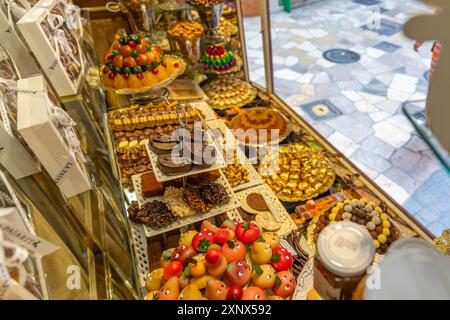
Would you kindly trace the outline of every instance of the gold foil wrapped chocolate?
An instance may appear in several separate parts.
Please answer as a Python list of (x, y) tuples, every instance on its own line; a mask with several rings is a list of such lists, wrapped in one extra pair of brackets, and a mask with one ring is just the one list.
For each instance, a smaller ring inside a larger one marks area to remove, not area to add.
[[(274, 191), (280, 200), (289, 202), (304, 201), (315, 197), (325, 192), (333, 185), (335, 177), (335, 172), (331, 164), (328, 160), (320, 151), (312, 149), (306, 145), (302, 144), (293, 144), (279, 149), (277, 154), (270, 155), (260, 164), (260, 172), (264, 180)], [(278, 165), (275, 172), (273, 172), (273, 165), (277, 163), (276, 158), (278, 157)]]

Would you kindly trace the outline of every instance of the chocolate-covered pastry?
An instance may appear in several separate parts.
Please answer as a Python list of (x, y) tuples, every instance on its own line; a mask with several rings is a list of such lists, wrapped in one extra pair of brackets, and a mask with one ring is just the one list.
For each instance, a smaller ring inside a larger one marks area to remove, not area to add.
[(147, 166), (143, 165), (139, 165), (135, 166), (135, 171), (138, 173), (143, 173), (147, 171)]
[(159, 155), (164, 154), (169, 154), (172, 152), (173, 148), (175, 148), (178, 142), (172, 139), (173, 138), (169, 135), (158, 135), (160, 136), (153, 137), (150, 141), (149, 148), (155, 153)]
[(157, 228), (164, 227), (172, 223), (175, 219), (171, 212), (167, 207), (165, 203), (155, 200), (144, 204), (136, 214), (129, 215), (130, 220), (135, 221), (133, 222), (144, 224), (150, 227)]
[(132, 201), (130, 205), (127, 209), (128, 214), (129, 214), (131, 220), (132, 215), (134, 217), (138, 214), (139, 210), (138, 202), (136, 201)]
[(207, 212), (211, 208), (210, 204), (205, 202), (202, 198), (199, 190), (195, 187), (191, 185), (187, 185), (184, 191), (184, 199), (187, 205), (193, 210), (197, 212)]
[(164, 174), (169, 175), (174, 175), (191, 171), (193, 166), (192, 164), (188, 162), (182, 157), (176, 156), (169, 154), (163, 154), (158, 156), (158, 164), (160, 169)]
[(126, 168), (122, 171), (123, 173), (126, 177), (130, 177), (136, 174), (136, 172), (134, 168)]
[(200, 189), (200, 193), (202, 198), (206, 203), (210, 203), (212, 205), (220, 205), (228, 203), (230, 199), (229, 195), (224, 186), (218, 183), (212, 182), (214, 183), (209, 183), (201, 186)]

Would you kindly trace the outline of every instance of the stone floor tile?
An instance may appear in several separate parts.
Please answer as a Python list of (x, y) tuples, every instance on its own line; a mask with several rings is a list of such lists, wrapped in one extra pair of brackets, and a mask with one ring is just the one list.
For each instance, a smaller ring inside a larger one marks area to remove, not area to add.
[(403, 102), (408, 100), (412, 94), (411, 92), (408, 92), (395, 89), (388, 88), (387, 93), (387, 98), (389, 99), (398, 101)]
[(274, 77), (287, 80), (296, 80), (303, 76), (300, 74), (296, 72), (289, 69), (282, 69), (280, 70), (276, 70), (274, 73)]
[(369, 168), (365, 165), (358, 161), (354, 159), (350, 158), (351, 162), (358, 168), (367, 175), (370, 179), (374, 179), (378, 176), (378, 172), (375, 170)]
[(446, 226), (445, 226), (441, 223), (439, 221), (435, 221), (434, 223), (427, 225), (426, 225), (429, 230), (437, 237), (441, 235), (444, 230), (445, 230)]
[(355, 102), (355, 106), (359, 112), (370, 113), (377, 111), (377, 110), (373, 105), (368, 102), (364, 100), (359, 101)]
[(362, 98), (358, 93), (358, 92), (351, 90), (344, 90), (343, 89), (342, 94), (352, 101), (358, 101), (362, 99)]
[(360, 91), (360, 90), (362, 87), (362, 85), (358, 82), (354, 80), (350, 80), (348, 81), (341, 81), (337, 83), (337, 84), (342, 91)]
[(411, 172), (410, 171), (411, 176), (415, 179), (420, 182), (422, 182), (429, 178), (432, 174), (441, 169), (441, 165), (437, 162), (435, 158), (431, 158), (427, 156), (422, 156), (418, 163), (417, 164), (416, 168)]
[(385, 98), (387, 97), (371, 94), (369, 93), (364, 91), (360, 91), (359, 93), (363, 99), (372, 104), (380, 103), (381, 102), (387, 99)]
[(307, 84), (311, 83), (312, 80), (314, 76), (314, 74), (310, 73), (304, 73), (306, 74), (302, 74), (296, 81), (303, 84)]
[(376, 122), (380, 121), (389, 117), (391, 117), (391, 114), (388, 113), (383, 111), (375, 111), (377, 112), (373, 112), (369, 113), (369, 116)]
[(354, 159), (368, 167), (378, 172), (382, 173), (389, 169), (392, 166), (390, 162), (380, 156), (379, 155), (369, 151), (361, 149), (359, 149), (353, 154), (352, 159)]
[(398, 167), (392, 167), (389, 169), (384, 173), (386, 177), (387, 177), (393, 181), (400, 185), (410, 194), (414, 193), (415, 190), (419, 187), (420, 183), (413, 179), (413, 178)]
[(402, 74), (395, 74), (392, 82), (390, 88), (396, 90), (409, 92), (411, 93), (415, 92), (417, 81), (418, 83), (418, 78)]
[(289, 67), (294, 65), (298, 63), (298, 58), (294, 56), (289, 56), (284, 59), (284, 64)]
[(328, 141), (347, 157), (349, 157), (357, 150), (358, 146), (358, 144), (357, 144), (349, 138), (343, 135), (343, 134), (339, 132), (335, 132), (328, 137)]
[(364, 140), (360, 142), (361, 148), (367, 151), (373, 152), (374, 153), (378, 155), (387, 160), (391, 158), (391, 156), (394, 152), (396, 149), (390, 145), (374, 136), (369, 136)]
[(374, 181), (382, 188), (392, 197), (398, 202), (401, 204), (407, 200), (409, 196), (409, 193), (405, 191), (405, 189), (387, 177), (381, 174), (381, 175), (377, 176)]
[(409, 173), (415, 170), (422, 156), (418, 153), (407, 150), (409, 149), (403, 148), (398, 148), (394, 153), (391, 158), (391, 161), (393, 164), (395, 166), (402, 169), (404, 171)]
[(415, 200), (410, 197), (403, 205), (404, 208), (410, 213), (416, 215), (423, 206)]
[(328, 138), (335, 130), (324, 123), (322, 121), (321, 123), (317, 123), (313, 126), (315, 130), (317, 130), (320, 134), (326, 138)]
[(367, 114), (356, 113), (351, 115), (343, 115), (339, 117), (328, 120), (327, 124), (344, 135), (348, 137), (357, 143), (358, 143), (366, 137), (373, 134), (372, 128), (372, 120)]
[(400, 108), (401, 102), (395, 100), (387, 99), (385, 100), (375, 104), (376, 107), (382, 111), (384, 111), (391, 114), (395, 114)]
[(386, 119), (386, 122), (391, 124), (406, 132), (411, 133), (415, 131), (413, 127), (410, 123), (408, 119), (402, 114), (399, 114), (395, 115)]
[(383, 51), (375, 48), (367, 48), (367, 50), (366, 52), (369, 57), (374, 58), (378, 58), (387, 53)]
[(411, 135), (391, 124), (386, 122), (386, 119), (373, 125), (373, 129), (375, 132), (375, 136), (380, 139), (389, 144), (395, 148), (399, 148), (409, 140)]
[(328, 98), (328, 100), (329, 100), (341, 110), (343, 114), (348, 114), (352, 113), (356, 111), (356, 109), (353, 102), (344, 96), (340, 94), (339, 95), (332, 97)]
[(315, 75), (313, 80), (312, 83), (316, 84), (325, 83), (329, 83), (330, 81), (330, 79), (327, 72), (322, 72)]
[(340, 94), (341, 91), (335, 83), (325, 83), (323, 84), (316, 84), (315, 87), (315, 92), (316, 96), (320, 98), (325, 97), (334, 96)]
[(306, 95), (311, 97), (315, 96), (315, 90), (314, 85), (310, 84), (300, 84), (298, 88), (299, 88), (299, 93), (303, 95)]

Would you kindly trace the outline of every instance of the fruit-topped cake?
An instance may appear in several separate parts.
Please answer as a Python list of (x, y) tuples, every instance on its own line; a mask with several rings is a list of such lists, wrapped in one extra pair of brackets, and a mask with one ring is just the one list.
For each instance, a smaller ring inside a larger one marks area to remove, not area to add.
[(201, 60), (203, 66), (205, 70), (210, 70), (219, 73), (223, 73), (227, 72), (237, 66), (237, 61), (235, 55), (231, 52), (227, 51), (222, 45), (212, 45), (207, 48), (206, 52), (202, 55)]
[(174, 75), (181, 74), (184, 66), (181, 65), (180, 61), (169, 56), (164, 55), (161, 48), (151, 44), (137, 35), (128, 36), (117, 36), (112, 46), (105, 56), (105, 64), (102, 71), (102, 76), (105, 87), (111, 89), (134, 89), (147, 88), (166, 80)]

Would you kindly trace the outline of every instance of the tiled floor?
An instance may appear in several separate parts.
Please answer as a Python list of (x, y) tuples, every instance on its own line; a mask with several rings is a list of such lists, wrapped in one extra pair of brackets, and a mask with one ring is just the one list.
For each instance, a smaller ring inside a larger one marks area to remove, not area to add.
[[(427, 90), (427, 80), (423, 77), (430, 63), (430, 43), (425, 44), (418, 54), (412, 50), (413, 41), (406, 38), (399, 28), (414, 13), (432, 10), (417, 1), (390, 0), (378, 1), (378, 10), (361, 3), (366, 1), (323, 0), (317, 3), (297, 9), (290, 13), (280, 12), (271, 14), (275, 87), (278, 94), (338, 148), (436, 235), (446, 228), (450, 228), (450, 180), (427, 146), (415, 132), (400, 110), (403, 101), (415, 99), (425, 99)], [(264, 84), (264, 66), (259, 17), (244, 18), (251, 80)], [(349, 64), (336, 64), (323, 58), (323, 53), (332, 48), (352, 50), (362, 56), (358, 62)], [(381, 12), (380, 30), (373, 29), (373, 12)], [(316, 100), (322, 104), (316, 108), (310, 104)], [(332, 114), (325, 114), (328, 107)]]

